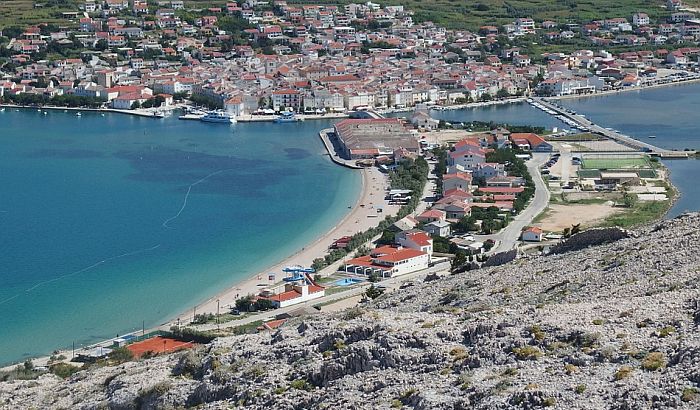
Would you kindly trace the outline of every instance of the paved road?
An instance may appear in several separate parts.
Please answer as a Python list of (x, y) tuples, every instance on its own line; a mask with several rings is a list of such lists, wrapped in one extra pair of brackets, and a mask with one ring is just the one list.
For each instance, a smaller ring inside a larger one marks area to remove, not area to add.
[(540, 172), (540, 166), (548, 160), (550, 154), (546, 153), (533, 153), (533, 158), (526, 162), (527, 167), (535, 185), (535, 193), (528, 206), (510, 222), (508, 226), (496, 234), (474, 236), (481, 240), (491, 239), (498, 242), (496, 246), (490, 251), (493, 253), (503, 252), (515, 248), (520, 236), (522, 230), (531, 224), (533, 219), (543, 211), (548, 205), (550, 198), (550, 192), (543, 179)]
[[(319, 304), (336, 301), (364, 293), (371, 283), (365, 282), (361, 285), (347, 290), (295, 305), (256, 314), (249, 315), (237, 320), (225, 322), (218, 325), (223, 328), (240, 326), (262, 320), (267, 320), (273, 318), (277, 315), (288, 313), (304, 308), (308, 308)], [(450, 269), (450, 262), (444, 262), (427, 269), (404, 275), (384, 280), (375, 284), (386, 287), (389, 290), (396, 289), (402, 282), (428, 275), (429, 273), (446, 272)], [(188, 327), (193, 327), (201, 331), (217, 329), (217, 323), (196, 326), (188, 325)]]

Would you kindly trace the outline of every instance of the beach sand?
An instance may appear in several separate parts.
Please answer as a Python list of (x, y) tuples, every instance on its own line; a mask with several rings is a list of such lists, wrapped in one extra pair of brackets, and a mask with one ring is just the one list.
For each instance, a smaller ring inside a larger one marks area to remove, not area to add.
[[(350, 212), (336, 225), (323, 235), (297, 253), (212, 297), (196, 306), (196, 314), (210, 313), (217, 314), (217, 300), (220, 313), (227, 313), (230, 307), (235, 306), (236, 299), (249, 295), (258, 294), (261, 290), (273, 285), (280, 285), (280, 279), (284, 276), (282, 270), (285, 266), (296, 265), (310, 267), (314, 259), (325, 256), (330, 245), (337, 239), (344, 236), (349, 236), (377, 225), (379, 221), (389, 215), (395, 215), (401, 206), (388, 204), (384, 197), (389, 183), (387, 175), (373, 167), (355, 171), (362, 173), (362, 187), (360, 196)], [(195, 312), (195, 308), (190, 308), (171, 320), (160, 326), (159, 329), (166, 329), (178, 323), (178, 317), (181, 325), (191, 321)], [(339, 263), (335, 263), (318, 273), (322, 275), (328, 275), (335, 272)], [(275, 272), (277, 282), (268, 281), (268, 272)], [(377, 214), (376, 207), (381, 207), (383, 212)]]

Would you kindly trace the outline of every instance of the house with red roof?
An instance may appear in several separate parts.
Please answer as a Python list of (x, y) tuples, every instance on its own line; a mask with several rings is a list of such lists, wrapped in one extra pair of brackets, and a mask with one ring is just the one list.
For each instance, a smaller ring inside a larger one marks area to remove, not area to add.
[(528, 227), (522, 231), (521, 237), (523, 241), (532, 242), (539, 242), (542, 240), (542, 236), (543, 232), (541, 228), (537, 227)]
[(541, 152), (551, 152), (553, 148), (552, 145), (545, 141), (543, 138), (536, 134), (532, 133), (511, 133), (510, 138), (511, 144), (516, 146), (521, 149), (530, 151)]
[(443, 221), (446, 219), (446, 215), (444, 211), (435, 209), (430, 209), (425, 211), (416, 217), (417, 220), (423, 223), (428, 223), (438, 221)]
[(460, 189), (467, 192), (471, 190), (471, 186), (472, 178), (471, 174), (465, 172), (463, 173), (459, 173), (451, 174), (447, 174), (443, 175), (443, 179), (442, 184), (443, 196), (448, 191), (455, 189)]
[(429, 260), (429, 255), (422, 251), (416, 249), (404, 248), (400, 246), (382, 246), (375, 249), (368, 255), (348, 260), (343, 268), (343, 272), (367, 275), (374, 274), (378, 275), (384, 278), (400, 276), (428, 268)]
[(275, 293), (269, 289), (262, 291), (258, 297), (260, 299), (265, 299), (270, 301), (275, 308), (281, 308), (305, 302), (325, 296), (325, 288), (317, 284), (307, 273), (301, 278), (294, 277), (286, 279), (283, 292)]
[(410, 231), (406, 231), (400, 232), (395, 235), (395, 242), (399, 245), (407, 248), (419, 250), (428, 254), (428, 255), (432, 255), (433, 251), (433, 239), (425, 232), (418, 230), (412, 230)]

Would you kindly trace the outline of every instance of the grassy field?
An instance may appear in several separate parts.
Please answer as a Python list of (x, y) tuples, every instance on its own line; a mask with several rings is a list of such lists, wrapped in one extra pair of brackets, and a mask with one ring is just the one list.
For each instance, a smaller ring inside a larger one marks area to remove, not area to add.
[[(632, 14), (639, 11), (644, 11), (653, 19), (671, 14), (661, 6), (665, 3), (659, 0), (624, 0), (613, 2), (605, 0), (477, 0), (470, 2), (447, 0), (420, 1), (416, 0), (390, 0), (386, 2), (379, 2), (383, 5), (403, 5), (407, 8), (415, 11), (414, 19), (419, 22), (429, 20), (449, 28), (456, 28), (475, 29), (482, 25), (493, 24), (499, 25), (511, 22), (518, 17), (532, 17), (538, 20), (551, 19), (561, 23), (588, 21), (592, 19), (600, 19), (616, 17), (626, 17), (631, 20)], [(347, 0), (326, 1), (300, 0), (289, 0), (288, 3), (305, 4), (346, 4), (353, 1)]]
[(651, 167), (647, 159), (642, 157), (631, 157), (627, 158), (583, 158), (582, 169), (635, 169), (642, 168), (646, 169)]
[[(32, 0), (0, 0), (0, 29), (13, 26), (25, 27), (42, 23), (51, 23), (63, 25), (69, 25), (69, 21), (61, 17), (61, 12), (72, 11), (78, 11), (77, 5), (77, 1), (71, 0), (52, 0), (48, 1)], [(34, 3), (40, 3), (46, 6), (42, 8), (35, 8)]]

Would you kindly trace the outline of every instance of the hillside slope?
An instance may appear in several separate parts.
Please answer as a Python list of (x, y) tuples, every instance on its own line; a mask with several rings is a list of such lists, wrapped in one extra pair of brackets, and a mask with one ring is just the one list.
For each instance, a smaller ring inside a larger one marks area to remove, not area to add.
[(225, 408), (238, 405), (256, 409), (372, 409), (404, 406), (417, 409), (530, 409), (544, 407), (579, 409), (698, 408), (700, 379), (700, 292), (697, 287), (700, 268), (700, 214), (691, 214), (650, 227), (611, 244), (553, 256), (522, 259), (508, 265), (434, 279), (382, 297), (369, 305), (331, 316), (320, 315), (291, 322), (277, 332), (217, 339), (195, 351), (80, 372), (65, 382), (49, 374), (36, 381), (0, 382), (0, 408), (169, 408), (200, 405), (204, 408)]

